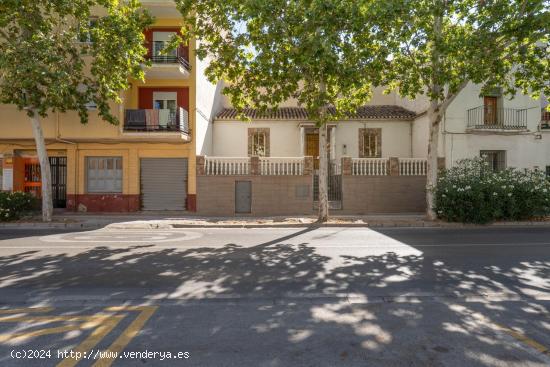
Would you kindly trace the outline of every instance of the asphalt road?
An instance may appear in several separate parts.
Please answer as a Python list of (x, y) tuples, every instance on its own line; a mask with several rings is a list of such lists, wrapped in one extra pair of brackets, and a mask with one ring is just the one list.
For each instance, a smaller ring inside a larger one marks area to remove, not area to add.
[[(433, 229), (377, 229), (349, 228), (122, 230), (73, 231), (0, 229), (0, 366), (109, 366), (159, 365), (224, 366), (550, 366), (550, 227), (523, 228)], [(120, 353), (114, 358), (106, 358), (105, 350)], [(78, 360), (60, 352), (71, 350)]]

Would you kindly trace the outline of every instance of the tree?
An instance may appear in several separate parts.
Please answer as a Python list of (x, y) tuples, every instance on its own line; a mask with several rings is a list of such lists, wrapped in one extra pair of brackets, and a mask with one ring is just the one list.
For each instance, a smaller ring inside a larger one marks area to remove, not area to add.
[[(0, 103), (13, 104), (28, 115), (32, 125), (42, 175), (42, 216), (44, 221), (52, 221), (52, 207), (51, 173), (40, 119), (54, 112), (78, 111), (81, 124), (88, 121), (87, 103), (94, 102), (97, 106), (99, 115), (111, 124), (118, 124), (118, 118), (111, 113), (110, 102), (121, 102), (119, 92), (129, 87), (128, 77), (143, 79), (144, 75), (141, 68), (146, 52), (144, 45), (143, 29), (151, 23), (151, 18), (141, 7), (137, 0), (121, 2), (114, 0), (57, 0), (47, 1), (25, 0), (9, 0), (0, 2)], [(106, 15), (91, 19), (93, 9)]]
[(183, 36), (188, 39), (194, 37), (198, 40), (197, 55), (202, 59), (209, 57), (211, 61), (205, 72), (210, 81), (226, 80), (228, 85), (223, 92), (230, 97), (233, 106), (244, 116), (244, 108), (257, 108), (263, 111), (275, 108), (283, 101), (294, 98), (307, 109), (311, 120), (315, 121), (320, 130), (319, 209), (319, 221), (326, 221), (328, 217), (328, 159), (327, 122), (343, 119), (370, 98), (371, 86), (380, 77), (386, 54), (377, 35), (370, 26), (370, 15), (374, 11), (373, 4), (346, 0), (175, 0), (188, 28), (183, 29)]
[(543, 92), (549, 96), (550, 88), (548, 81), (550, 73), (549, 45), (550, 3), (546, 0), (396, 0), (385, 2), (377, 14), (377, 20), (386, 35), (387, 47), (391, 49), (390, 65), (383, 81), (389, 90), (395, 89), (403, 96), (414, 98), (424, 93), (430, 101), (428, 112), (429, 121), (428, 173), (427, 180), (427, 211), (430, 218), (435, 218), (432, 188), (438, 182), (437, 155), (441, 121), (447, 109), (461, 91), (471, 82), (483, 85), (482, 93), (500, 88), (505, 95), (514, 96), (518, 90), (537, 99)]

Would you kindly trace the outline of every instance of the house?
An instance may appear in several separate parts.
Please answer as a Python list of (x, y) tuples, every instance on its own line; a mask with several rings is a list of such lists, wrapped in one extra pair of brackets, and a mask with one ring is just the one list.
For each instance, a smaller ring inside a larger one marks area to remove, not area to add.
[[(317, 168), (319, 155), (318, 130), (304, 109), (291, 100), (272, 111), (245, 110), (250, 122), (239, 121), (236, 111), (226, 99), (224, 107), (213, 121), (210, 149), (204, 152), (198, 160), (198, 211), (207, 214), (241, 214), (264, 215), (287, 214), (311, 214), (315, 209), (318, 192)], [(412, 100), (401, 98), (394, 93), (387, 95), (377, 88), (371, 101), (346, 120), (329, 123), (329, 199), (332, 208), (341, 214), (375, 214), (413, 212), (425, 211), (425, 191), (429, 127), (427, 114), (428, 100), (422, 97)], [(509, 167), (543, 169), (550, 173), (550, 134), (548, 114), (541, 110), (541, 102), (520, 94), (513, 98), (505, 98), (499, 90), (480, 97), (481, 86), (470, 84), (457, 97), (449, 107), (440, 126), (439, 166), (452, 167), (459, 159), (483, 156), (495, 170)]]
[[(122, 123), (118, 126), (110, 125), (99, 117), (93, 105), (89, 107), (90, 121), (86, 126), (82, 125), (76, 113), (52, 113), (42, 121), (52, 171), (54, 206), (71, 210), (127, 212), (141, 210), (196, 210), (195, 156), (202, 151), (215, 104), (216, 85), (209, 84), (203, 74), (205, 64), (195, 57), (195, 40), (164, 56), (160, 51), (173, 34), (181, 29), (181, 16), (172, 1), (146, 1), (141, 2), (155, 18), (154, 24), (144, 31), (152, 67), (146, 69), (146, 82), (132, 80), (130, 89), (124, 92), (122, 105), (111, 105)], [(0, 145), (1, 189), (32, 192), (39, 196), (41, 192), (40, 173), (31, 126), (26, 114), (9, 105), (0, 105)]]

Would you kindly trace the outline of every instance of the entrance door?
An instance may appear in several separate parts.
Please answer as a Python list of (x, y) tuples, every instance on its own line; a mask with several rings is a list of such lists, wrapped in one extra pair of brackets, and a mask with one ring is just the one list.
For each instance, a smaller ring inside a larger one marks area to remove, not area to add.
[(187, 182), (188, 162), (187, 158), (142, 158), (140, 162), (141, 202), (143, 210), (186, 210), (187, 188)]
[[(49, 157), (52, 186), (52, 199), (54, 208), (66, 208), (66, 190), (67, 168), (67, 157)], [(42, 193), (41, 171), (39, 162), (37, 158), (24, 158), (24, 174), (23, 191), (33, 194), (36, 197), (41, 197)]]
[(498, 121), (497, 116), (497, 97), (491, 96), (485, 96), (484, 99), (484, 124), (489, 125), (497, 125)]
[(50, 163), (52, 182), (52, 190), (53, 204), (54, 208), (66, 208), (66, 191), (67, 169), (67, 157), (49, 157)]
[(314, 169), (319, 169), (319, 134), (317, 133), (309, 133), (307, 134), (306, 135), (306, 156), (312, 156), (314, 160)]
[(252, 195), (252, 185), (251, 181), (235, 181), (235, 212), (238, 214), (246, 214), (251, 213)]

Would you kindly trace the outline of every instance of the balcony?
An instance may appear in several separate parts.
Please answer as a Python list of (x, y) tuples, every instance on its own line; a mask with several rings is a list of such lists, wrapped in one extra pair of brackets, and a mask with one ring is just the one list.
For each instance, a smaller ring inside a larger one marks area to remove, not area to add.
[(153, 136), (163, 137), (170, 136), (180, 136), (187, 139), (189, 136), (189, 119), (188, 112), (183, 108), (178, 108), (176, 113), (168, 109), (129, 109), (125, 110), (125, 117), (123, 129), (123, 133), (129, 133), (135, 136), (143, 136), (149, 138)]
[(550, 112), (545, 110), (544, 107), (541, 111), (541, 129), (544, 130), (550, 130)]
[(148, 45), (149, 50), (147, 58), (153, 64), (146, 69), (146, 77), (150, 79), (172, 79), (183, 80), (189, 78), (191, 69), (191, 66), (189, 62), (188, 48), (183, 46), (180, 47), (173, 52), (166, 55), (162, 55), (157, 51), (153, 50), (154, 46)]
[(467, 126), (468, 130), (493, 131), (508, 131), (527, 130), (527, 109), (495, 108), (487, 105), (485, 106), (481, 106), (467, 110)]

